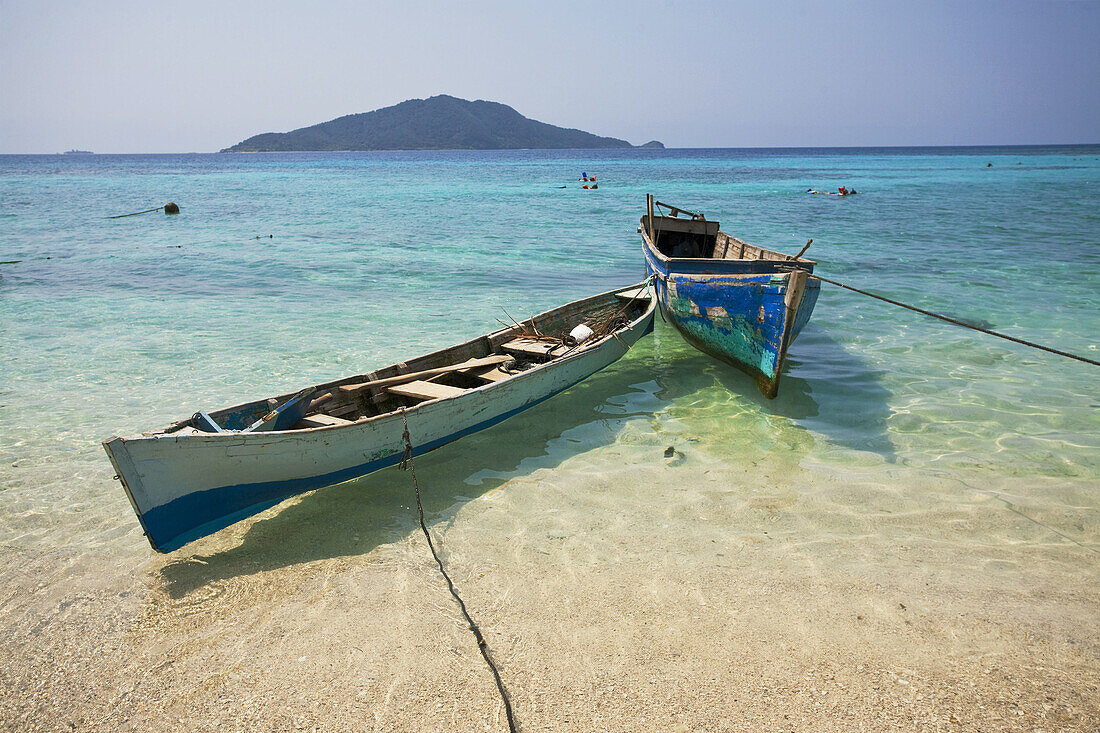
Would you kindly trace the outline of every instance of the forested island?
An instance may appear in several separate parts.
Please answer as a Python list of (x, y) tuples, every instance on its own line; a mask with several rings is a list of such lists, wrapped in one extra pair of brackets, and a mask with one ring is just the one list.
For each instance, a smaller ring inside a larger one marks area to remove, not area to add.
[[(322, 123), (284, 133), (265, 133), (253, 136), (220, 152), (356, 151), (379, 150), (445, 150), (620, 148), (634, 147), (625, 140), (599, 136), (579, 130), (559, 127), (527, 118), (509, 106), (491, 101), (470, 101), (446, 95), (440, 95), (425, 99), (414, 99), (370, 112), (344, 116)], [(664, 147), (654, 140), (647, 147)]]

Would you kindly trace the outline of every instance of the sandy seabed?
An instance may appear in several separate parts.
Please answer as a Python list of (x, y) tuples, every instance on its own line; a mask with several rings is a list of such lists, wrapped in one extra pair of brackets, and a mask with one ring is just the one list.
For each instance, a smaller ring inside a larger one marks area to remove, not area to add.
[[(877, 467), (838, 474), (820, 465), (733, 468), (684, 448), (665, 459), (657, 437), (640, 446), (621, 441), (507, 478), (465, 486), (474, 497), (430, 488), (454, 484), (452, 454), (440, 451), (417, 460), (431, 527), (461, 594), (485, 633), (524, 731), (1002, 731), (1095, 731), (1100, 723), (1100, 589), (1097, 583), (1097, 511), (1072, 485), (1027, 485), (1028, 497), (1061, 492), (1057, 516), (1012, 494), (1012, 479), (995, 487)], [(9, 730), (259, 730), (506, 731), (503, 706), (475, 644), (416, 527), (410, 475), (394, 470), (310, 494), (168, 556), (157, 556), (135, 540), (127, 550), (0, 549), (0, 727)]]

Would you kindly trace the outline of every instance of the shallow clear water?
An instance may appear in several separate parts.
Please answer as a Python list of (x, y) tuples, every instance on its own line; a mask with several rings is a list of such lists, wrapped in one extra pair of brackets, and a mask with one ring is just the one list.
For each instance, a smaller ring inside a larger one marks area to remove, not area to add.
[[(0, 266), (0, 544), (21, 547), (97, 546), (138, 551), (145, 540), (98, 441), (154, 428), (190, 414), (378, 367), (483, 333), (508, 316), (521, 317), (585, 295), (642, 279), (643, 266), (636, 229), (646, 192), (719, 220), (724, 230), (764, 247), (795, 253), (808, 238), (821, 275), (1097, 360), (1100, 353), (1100, 146), (1067, 148), (426, 152), (322, 154), (115, 156), (0, 156), (0, 260), (22, 260)], [(897, 491), (932, 479), (958, 482), (960, 503), (975, 491), (1015, 500), (1075, 542), (1096, 546), (1100, 500), (1100, 370), (923, 317), (825, 285), (813, 319), (794, 346), (778, 400), (764, 401), (747, 377), (691, 349), (665, 324), (618, 364), (524, 415), (420, 459), (439, 484), (428, 497), (436, 513), (483, 495), (542, 468), (618, 477), (623, 462), (659, 466), (670, 443), (689, 467), (737, 473), (742, 484), (764, 486), (793, 471)], [(396, 512), (407, 505), (406, 482), (377, 477), (319, 494), (321, 507), (367, 492)], [(105, 219), (172, 201), (183, 213)], [(805, 195), (807, 187), (832, 190), (840, 184), (861, 191), (850, 198)], [(599, 191), (579, 189), (581, 170), (599, 176)], [(240, 528), (205, 542), (232, 544)], [(783, 491), (814, 492), (812, 482)]]

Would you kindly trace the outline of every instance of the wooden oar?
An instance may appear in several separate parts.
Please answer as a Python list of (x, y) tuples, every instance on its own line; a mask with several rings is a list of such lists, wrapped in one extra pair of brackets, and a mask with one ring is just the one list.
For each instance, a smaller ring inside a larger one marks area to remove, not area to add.
[(470, 360), (461, 363), (374, 380), (368, 382), (342, 385), (338, 388), (343, 392), (352, 392), (370, 388), (390, 386), (455, 371), (499, 364), (513, 360), (514, 357), (507, 355), (493, 355)]

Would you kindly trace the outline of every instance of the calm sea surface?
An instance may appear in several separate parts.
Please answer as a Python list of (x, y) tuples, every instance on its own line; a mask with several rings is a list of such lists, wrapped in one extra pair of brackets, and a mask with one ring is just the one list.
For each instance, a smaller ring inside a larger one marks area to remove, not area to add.
[[(764, 247), (794, 253), (811, 237), (821, 275), (1057, 348), (1100, 360), (1100, 146), (1037, 148), (545, 151), (115, 156), (0, 156), (0, 262), (0, 300), (0, 545), (32, 548), (99, 547), (109, 551), (148, 552), (138, 525), (98, 441), (153, 428), (186, 415), (389, 364), (493, 330), (506, 311), (517, 318), (643, 277), (638, 227), (646, 192), (720, 221), (724, 230)], [(778, 400), (765, 401), (747, 377), (689, 348), (666, 323), (609, 370), (517, 418), (420, 459), (436, 477), (429, 510), (441, 513), (528, 474), (579, 457), (590, 475), (632, 464), (664, 467), (663, 448), (674, 444), (682, 461), (706, 463), (761, 486), (782, 483), (785, 470), (859, 480), (891, 491), (937, 480), (948, 503), (983, 496), (1026, 507), (1067, 540), (1095, 548), (1100, 534), (1100, 369), (988, 337), (824, 285), (814, 318), (794, 346)], [(408, 505), (407, 480), (395, 472), (340, 491), (341, 501), (390, 500), (394, 516)], [(105, 219), (169, 202), (179, 203), (182, 214)], [(807, 187), (833, 191), (841, 184), (861, 191), (851, 198), (806, 195)], [(580, 171), (598, 176), (599, 190), (580, 190)], [(837, 506), (837, 517), (860, 509)]]

